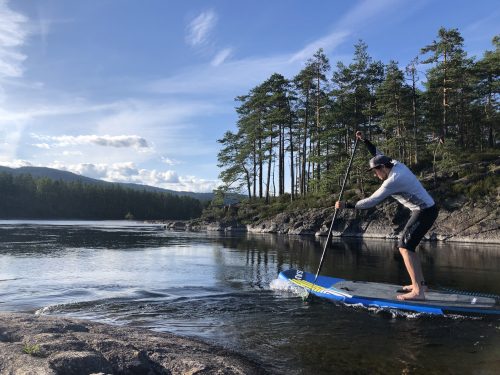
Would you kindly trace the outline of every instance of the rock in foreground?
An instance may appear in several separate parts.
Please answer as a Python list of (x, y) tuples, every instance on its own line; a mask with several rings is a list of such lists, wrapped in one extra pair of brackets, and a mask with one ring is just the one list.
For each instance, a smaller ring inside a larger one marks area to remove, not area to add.
[(51, 317), (17, 313), (0, 313), (0, 374), (35, 374), (39, 375), (52, 374), (192, 374), (263, 374), (267, 372), (256, 364), (234, 353), (195, 340), (179, 337), (175, 335), (125, 327), (119, 327), (85, 321), (56, 317)]

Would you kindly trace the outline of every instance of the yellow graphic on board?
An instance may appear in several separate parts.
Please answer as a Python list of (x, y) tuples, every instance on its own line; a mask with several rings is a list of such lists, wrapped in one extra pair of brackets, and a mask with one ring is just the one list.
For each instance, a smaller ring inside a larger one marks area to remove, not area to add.
[(290, 279), (291, 282), (295, 284), (308, 290), (315, 291), (313, 292), (332, 295), (351, 298), (352, 296), (346, 293), (332, 287), (328, 288), (325, 288), (304, 280), (292, 279)]

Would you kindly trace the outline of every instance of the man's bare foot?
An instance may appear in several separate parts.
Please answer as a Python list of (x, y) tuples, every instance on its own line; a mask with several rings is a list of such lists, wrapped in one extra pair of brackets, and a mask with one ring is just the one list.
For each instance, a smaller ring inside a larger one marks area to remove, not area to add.
[(424, 291), (414, 292), (413, 290), (408, 293), (399, 295), (397, 295), (397, 299), (400, 300), (425, 300), (425, 295)]
[[(407, 286), (403, 286), (400, 290), (397, 291), (400, 292), (400, 291), (402, 292), (406, 291), (409, 292), (413, 290), (413, 286), (411, 285), (405, 285)], [(425, 292), (429, 291), (428, 290), (428, 287), (425, 285), (424, 285), (420, 288)]]

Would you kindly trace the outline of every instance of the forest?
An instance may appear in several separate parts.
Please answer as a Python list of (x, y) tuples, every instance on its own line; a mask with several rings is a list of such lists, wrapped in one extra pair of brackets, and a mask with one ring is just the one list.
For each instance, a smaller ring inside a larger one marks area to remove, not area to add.
[[(303, 69), (289, 80), (277, 72), (247, 93), (236, 98), (236, 110), (238, 117), (235, 131), (227, 131), (219, 142), (221, 146), (217, 159), (223, 185), (218, 189), (219, 196), (231, 191), (243, 193), (250, 199), (269, 201), (270, 197), (289, 195), (292, 201), (312, 194), (325, 195), (338, 190), (354, 143), (355, 130), (360, 130), (387, 155), (406, 164), (417, 173), (425, 170), (436, 176), (443, 175), (460, 177), (465, 163), (471, 160), (499, 160), (500, 34), (493, 37), (491, 50), (486, 50), (480, 58), (468, 57), (464, 49), (464, 40), (458, 29), (440, 28), (435, 40), (420, 49), (408, 65), (401, 67), (397, 61), (382, 62), (374, 60), (369, 54), (367, 44), (361, 40), (354, 46), (354, 56), (351, 63), (336, 62), (334, 69), (321, 48), (308, 60)], [(363, 193), (367, 182), (372, 177), (365, 172), (368, 158), (364, 147), (357, 150), (350, 181)]]
[(90, 220), (153, 219), (172, 219), (179, 220), (195, 218), (201, 214), (204, 205), (198, 200), (193, 198), (158, 192), (141, 191), (123, 188), (118, 185), (104, 185), (88, 184), (80, 182), (68, 182), (46, 178), (35, 178), (28, 174), (14, 175), (7, 173), (0, 173), (0, 219), (86, 219)]

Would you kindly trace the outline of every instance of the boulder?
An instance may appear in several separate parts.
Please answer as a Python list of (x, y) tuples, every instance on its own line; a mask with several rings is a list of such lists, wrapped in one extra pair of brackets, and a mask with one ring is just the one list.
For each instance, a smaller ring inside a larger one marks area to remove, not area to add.
[(0, 313), (0, 373), (8, 375), (26, 374), (49, 375), (130, 374), (213, 374), (224, 375), (263, 374), (267, 373), (261, 366), (233, 352), (195, 340), (164, 333), (156, 333), (148, 330), (108, 325), (59, 317), (51, 317), (31, 314), (11, 313)]

